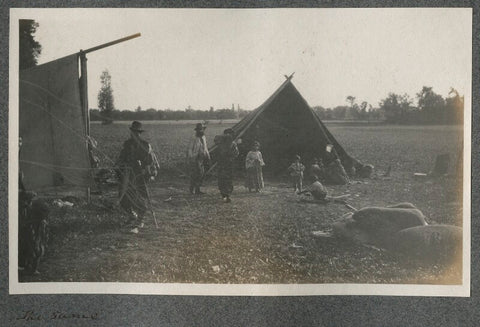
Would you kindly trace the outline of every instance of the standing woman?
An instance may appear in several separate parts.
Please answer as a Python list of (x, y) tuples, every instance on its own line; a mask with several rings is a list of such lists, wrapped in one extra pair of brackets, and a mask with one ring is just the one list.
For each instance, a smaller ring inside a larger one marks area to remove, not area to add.
[(234, 132), (232, 128), (227, 128), (222, 135), (216, 136), (214, 140), (218, 147), (217, 163), (218, 185), (222, 198), (225, 203), (230, 203), (231, 201), (230, 197), (233, 191), (233, 180), (234, 160), (239, 154), (238, 148), (236, 143), (234, 140)]
[(246, 185), (250, 193), (254, 188), (256, 193), (260, 191), (260, 190), (264, 188), (264, 183), (263, 178), (262, 167), (265, 166), (260, 149), (260, 143), (257, 141), (255, 141), (251, 151), (249, 151), (246, 157), (246, 163), (245, 161), (247, 176)]

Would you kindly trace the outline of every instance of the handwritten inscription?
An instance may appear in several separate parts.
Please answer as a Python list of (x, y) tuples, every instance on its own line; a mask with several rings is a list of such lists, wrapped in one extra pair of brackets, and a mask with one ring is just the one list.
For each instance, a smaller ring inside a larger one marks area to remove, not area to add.
[(65, 320), (69, 319), (76, 320), (80, 319), (95, 320), (99, 319), (99, 315), (97, 312), (93, 313), (76, 313), (57, 311), (52, 312), (48, 314), (44, 314), (36, 312), (32, 310), (23, 311), (22, 315), (16, 318), (18, 320), (30, 321), (51, 320)]

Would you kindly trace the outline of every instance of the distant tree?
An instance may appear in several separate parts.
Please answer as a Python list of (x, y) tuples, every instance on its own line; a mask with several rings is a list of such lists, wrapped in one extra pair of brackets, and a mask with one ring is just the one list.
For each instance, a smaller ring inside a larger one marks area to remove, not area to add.
[(141, 112), (142, 110), (141, 106), (136, 106), (138, 107), (134, 110), (137, 112)]
[(422, 90), (417, 94), (418, 104), (418, 108), (422, 116), (425, 123), (438, 123), (446, 121), (445, 101), (441, 95), (435, 93), (432, 87), (423, 86)]
[(348, 96), (347, 95), (346, 100), (350, 105), (350, 107), (353, 107), (356, 98), (353, 96)]
[(348, 109), (349, 111), (349, 107), (345, 106), (338, 106), (334, 108), (333, 107), (332, 113), (333, 119), (337, 119), (342, 120), (346, 118), (346, 114)]
[(386, 121), (390, 123), (403, 123), (407, 122), (408, 118), (408, 114), (411, 109), (412, 100), (407, 94), (399, 95), (394, 93), (390, 93), (385, 99), (381, 100), (379, 104), (380, 108), (384, 113)]
[(358, 119), (359, 117), (359, 108), (358, 104), (355, 103), (356, 97), (352, 96), (348, 96), (347, 95), (346, 100), (349, 104), (349, 108), (347, 110), (345, 115), (345, 119)]
[(325, 111), (325, 119), (328, 120), (335, 118), (333, 116), (333, 110), (331, 108), (327, 108)]
[(315, 106), (312, 108), (314, 112), (318, 115), (321, 120), (322, 118), (322, 120), (327, 118), (326, 111), (326, 109), (321, 106)]
[(101, 116), (100, 113), (98, 109), (91, 109), (89, 110), (90, 114), (90, 117), (91, 121), (99, 121), (101, 120)]
[[(358, 114), (358, 119), (362, 119), (363, 120), (368, 118), (368, 114), (367, 110), (369, 107), (369, 106), (368, 102), (364, 101), (359, 105)], [(371, 104), (370, 107), (371, 109)]]
[(368, 116), (368, 120), (379, 120), (384, 119), (383, 111), (378, 108), (374, 108), (370, 105), (369, 104)]
[(42, 48), (39, 42), (34, 39), (34, 35), (36, 31), (39, 26), (39, 24), (33, 20), (27, 19), (20, 19), (19, 22), (19, 69), (24, 69), (32, 67), (37, 65), (37, 60), (41, 53)]
[(239, 114), (238, 116), (240, 117), (238, 118), (242, 118), (246, 116), (250, 113), (250, 111), (242, 109), (240, 109)]
[(98, 99), (98, 107), (104, 118), (104, 122), (111, 122), (112, 116), (111, 118), (112, 113), (115, 108), (114, 103), (113, 91), (111, 85), (111, 76), (108, 70), (104, 70), (100, 76), (101, 86), (97, 99)]
[(144, 120), (155, 120), (157, 117), (157, 110), (154, 109), (154, 108), (150, 108), (146, 110), (144, 114)]

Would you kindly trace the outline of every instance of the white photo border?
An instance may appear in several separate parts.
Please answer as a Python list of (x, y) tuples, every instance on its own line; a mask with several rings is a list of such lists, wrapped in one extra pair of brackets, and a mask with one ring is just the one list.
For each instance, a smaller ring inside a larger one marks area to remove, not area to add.
[[(32, 18), (36, 13), (53, 11), (57, 14), (62, 11), (68, 12), (75, 11), (79, 14), (87, 14), (91, 11), (98, 10), (118, 11), (139, 10), (176, 10), (147, 8), (143, 9), (113, 8), (106, 9), (86, 8), (10, 8), (9, 79), (8, 186), (9, 268), (9, 294), (124, 294), (147, 295), (185, 295), (230, 296), (302, 296), (335, 295), (416, 296), (464, 297), (470, 297), (471, 237), (471, 146), (472, 134), (471, 130), (472, 116), (472, 42), (468, 50), (470, 61), (470, 71), (466, 73), (468, 82), (464, 97), (464, 122), (463, 199), (463, 255), (462, 284), (458, 285), (391, 284), (227, 284), (147, 283), (113, 283), (43, 282), (19, 283), (18, 276), (18, 160), (19, 115), (18, 108), (18, 29), (18, 21), (22, 18)], [(470, 13), (469, 26), (472, 26), (473, 8), (442, 8), (448, 10), (464, 10)], [(184, 10), (261, 10), (259, 9), (180, 9)], [(395, 10), (395, 8), (381, 8), (367, 9), (363, 8), (358, 10)], [(317, 8), (303, 10), (323, 10)], [(470, 30), (470, 39), (472, 39), (472, 30)], [(265, 10), (278, 10), (276, 9), (261, 9)]]

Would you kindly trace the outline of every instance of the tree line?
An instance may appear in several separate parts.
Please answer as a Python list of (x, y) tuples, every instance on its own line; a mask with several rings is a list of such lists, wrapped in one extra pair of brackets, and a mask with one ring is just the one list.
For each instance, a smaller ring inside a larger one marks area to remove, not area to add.
[(190, 108), (183, 110), (173, 110), (169, 109), (159, 110), (152, 108), (144, 110), (136, 108), (138, 109), (134, 111), (130, 110), (118, 110), (114, 109), (107, 113), (103, 112), (98, 109), (90, 109), (90, 116), (92, 121), (100, 121), (107, 123), (117, 120), (215, 120), (240, 119), (246, 116), (250, 111), (239, 109), (229, 109), (225, 108), (221, 109), (197, 110)]
[[(432, 87), (423, 86), (422, 90), (416, 94), (416, 99), (412, 98), (407, 94), (402, 95), (394, 93), (389, 93), (387, 97), (381, 100), (376, 108), (364, 101), (359, 104), (355, 101), (355, 97), (349, 95), (346, 99), (349, 105), (343, 105), (332, 108), (324, 108), (320, 106), (312, 107), (322, 120), (354, 120), (383, 121), (394, 124), (463, 124), (464, 101), (464, 97), (460, 95), (456, 89), (451, 88), (447, 98), (444, 98), (440, 95), (434, 92)], [(415, 106), (415, 100), (418, 100)]]
[[(358, 103), (353, 95), (346, 98), (348, 105), (342, 105), (332, 108), (325, 108), (317, 105), (312, 108), (322, 120), (382, 121), (394, 124), (463, 124), (464, 98), (452, 87), (447, 98), (435, 93), (431, 87), (424, 86), (420, 92), (416, 94), (417, 105), (413, 105), (415, 99), (406, 94), (401, 95), (394, 93), (389, 93), (387, 97), (380, 101), (378, 107), (374, 107), (365, 101)], [(90, 109), (91, 121), (102, 121), (106, 123), (116, 120), (213, 120), (240, 119), (247, 115), (250, 111), (238, 108), (229, 108), (202, 110), (189, 107), (183, 110), (173, 110), (169, 109), (159, 110), (152, 108), (144, 110), (139, 106), (134, 110), (116, 110), (113, 105), (113, 93), (108, 87), (106, 92), (103, 87), (99, 93), (99, 109)], [(102, 81), (108, 80), (102, 73)]]
[(413, 105), (413, 100), (407, 94), (399, 95), (394, 93), (390, 93), (387, 98), (383, 99), (380, 103), (380, 108), (384, 113), (386, 122), (390, 123), (407, 124), (463, 124), (464, 104), (464, 97), (460, 95), (456, 89), (451, 88), (448, 97), (444, 99), (441, 95), (435, 93), (431, 87), (424, 86), (420, 92), (416, 94), (417, 102), (416, 106)]

